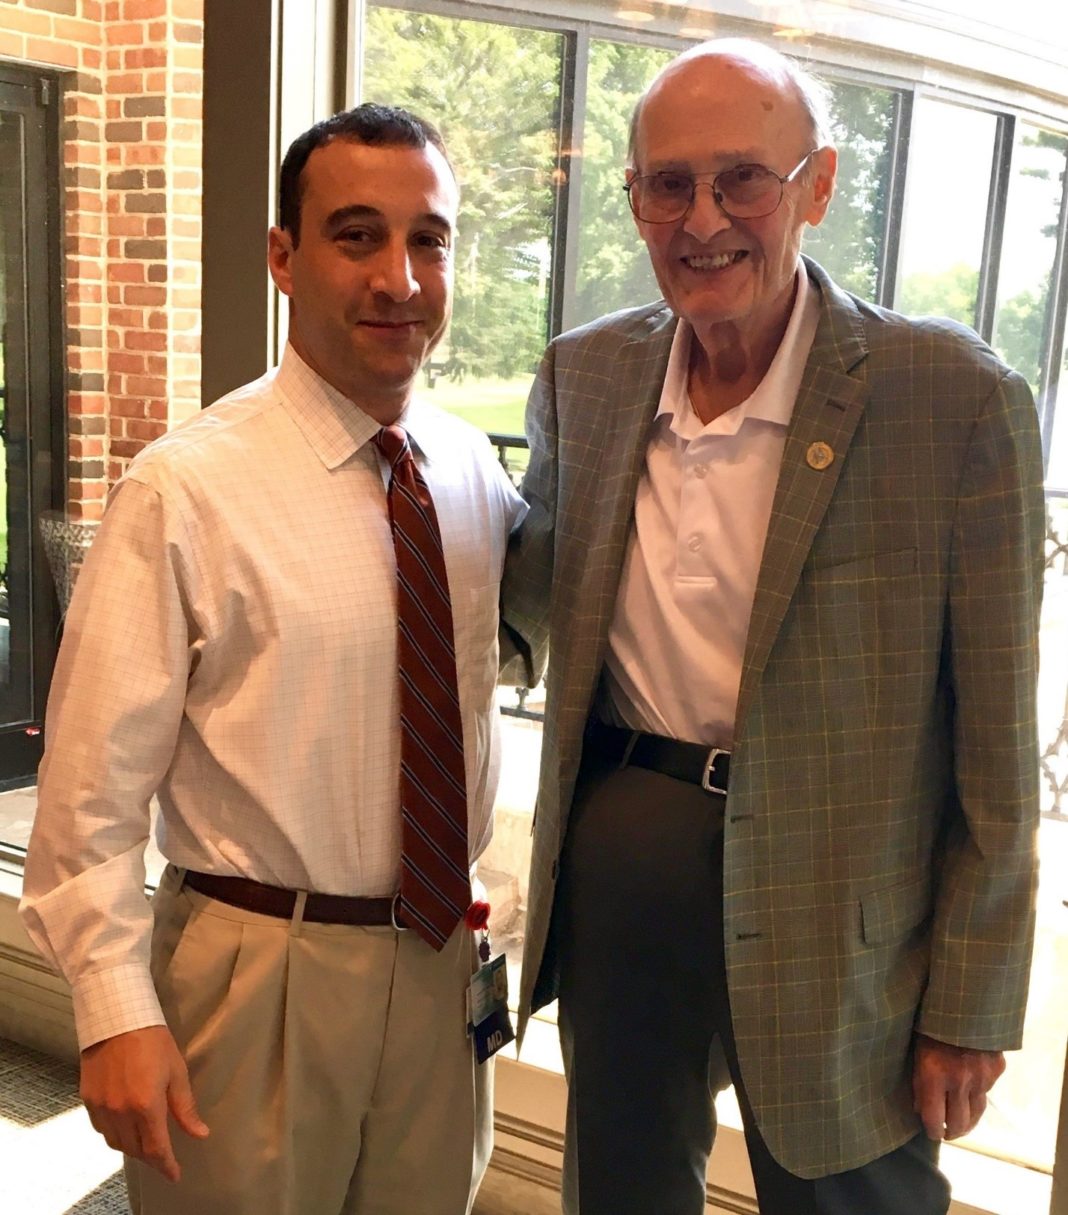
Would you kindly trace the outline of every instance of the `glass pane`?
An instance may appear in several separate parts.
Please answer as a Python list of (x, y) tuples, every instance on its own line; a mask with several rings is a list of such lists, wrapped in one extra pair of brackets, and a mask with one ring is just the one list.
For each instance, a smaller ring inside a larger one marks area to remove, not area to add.
[(832, 128), (839, 155), (836, 195), (820, 227), (806, 230), (804, 251), (818, 261), (842, 287), (866, 299), (875, 299), (889, 196), (890, 167), (893, 145), (896, 94), (889, 90), (837, 82), (831, 85)]
[[(1060, 353), (1059, 376), (1055, 385), (1040, 385), (1038, 399), (1044, 419), (1051, 413), (1053, 419), (1046, 482), (1047, 490), (1068, 491), (1068, 337)], [(1053, 153), (1046, 168), (1055, 180), (1059, 179), (1062, 192), (1068, 169), (1068, 136), (1042, 133), (1049, 152)], [(1054, 158), (1059, 153), (1059, 165)]]
[(1055, 491), (1060, 494), (1068, 493), (1068, 342), (1066, 342), (1061, 358), (1059, 378), (1055, 392), (1043, 394), (1047, 406), (1053, 409), (1053, 424), (1046, 478), (1046, 491)]
[(29, 528), (30, 520), (28, 449), (29, 413), (29, 381), (26, 249), (27, 234), (25, 121), (21, 113), (0, 110), (0, 442), (2, 449), (0, 456), (0, 727), (26, 720), (30, 716), (32, 644), (30, 592)]
[(1068, 491), (1068, 333), (1061, 354), (1059, 377), (1055, 390), (1046, 394), (1046, 406), (1053, 410), (1053, 426), (1046, 480), (1047, 490)]
[(406, 106), (440, 126), (461, 184), (454, 315), (450, 331), (428, 366), (425, 381), (427, 398), (489, 431), (522, 434), (525, 400), (548, 335), (563, 38), (550, 32), (408, 12), (370, 4), (367, 11), (363, 88), (364, 99)]
[(1056, 251), (1056, 231), (1059, 215), (1068, 137), (1018, 122), (1016, 130), (998, 286), (998, 298), (992, 346), (1011, 365), (1027, 378), (1037, 398), (1041, 392), (1042, 337), (1051, 273)]
[(15, 409), (16, 380), (26, 381), (25, 359), (19, 353), (19, 331), (24, 327), (24, 287), (23, 240), (24, 219), (23, 176), (23, 118), (18, 114), (0, 111), (0, 436), (3, 442), (3, 456), (0, 460), (0, 684), (9, 682), (11, 666), (10, 589), (8, 574), (9, 503), (8, 498), (8, 409)]
[(587, 105), (582, 152), (581, 214), (575, 300), (570, 322), (580, 325), (609, 312), (657, 300), (661, 294), (632, 220), (623, 187), (630, 119), (635, 103), (661, 67), (671, 59), (673, 53), (659, 48), (591, 40), (587, 86)]
[(494, 951), (506, 953), (510, 1001), (514, 1009), (518, 997), (528, 895), (533, 815), (538, 784), (542, 737), (542, 722), (533, 718), (534, 712), (540, 713), (544, 705), (544, 691), (540, 688), (526, 696), (521, 709), (514, 689), (499, 688), (498, 703), (501, 709), (501, 774), (494, 810), (494, 830), (491, 842), (479, 861), (478, 876), (485, 884), (492, 909), (491, 924)]
[(910, 144), (901, 249), (900, 279), (897, 308), (910, 315), (944, 315), (974, 327), (997, 122), (994, 115), (921, 97), (915, 104)]

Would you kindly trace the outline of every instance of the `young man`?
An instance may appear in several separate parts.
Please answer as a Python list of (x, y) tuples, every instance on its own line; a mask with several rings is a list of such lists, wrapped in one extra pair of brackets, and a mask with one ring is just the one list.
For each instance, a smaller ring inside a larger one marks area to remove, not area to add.
[[(72, 983), (82, 1059), (82, 1092), (94, 1124), (126, 1157), (132, 1205), (142, 1215), (402, 1215), (455, 1215), (468, 1209), (490, 1152), (491, 1084), (466, 1035), (465, 989), (477, 962), (464, 915), (471, 900), (468, 869), (488, 842), (496, 780), (497, 591), (508, 533), (523, 509), (484, 437), (468, 426), (412, 399), (415, 378), (450, 319), (457, 185), (436, 131), (405, 111), (367, 104), (319, 124), (295, 141), (281, 170), (280, 225), (269, 232), (269, 271), (290, 302), (289, 342), (279, 369), (227, 397), (144, 452), (117, 488), (76, 589), (52, 690), (37, 819), (27, 862), (23, 913), (29, 933)], [(151, 910), (142, 895), (151, 795), (160, 797), (159, 846), (169, 864)]]

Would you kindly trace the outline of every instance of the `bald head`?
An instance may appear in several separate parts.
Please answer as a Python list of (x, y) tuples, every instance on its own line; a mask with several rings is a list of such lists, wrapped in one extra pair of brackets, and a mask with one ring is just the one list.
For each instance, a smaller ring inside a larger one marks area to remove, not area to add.
[(628, 166), (639, 165), (642, 117), (647, 105), (657, 100), (672, 105), (686, 105), (697, 122), (709, 114), (704, 104), (710, 92), (731, 91), (740, 101), (758, 91), (762, 96), (760, 105), (777, 107), (785, 124), (787, 111), (810, 147), (828, 146), (832, 143), (827, 87), (792, 60), (773, 49), (751, 40), (723, 38), (705, 42), (688, 49), (664, 67), (637, 103), (631, 121), (628, 148)]
[[(819, 92), (789, 59), (757, 43), (719, 39), (691, 49), (664, 68), (643, 96), (635, 122), (630, 164), (626, 170), (632, 212), (665, 299), (674, 312), (690, 324), (710, 361), (723, 342), (744, 341), (768, 354), (782, 335), (792, 305), (804, 230), (821, 223), (834, 191), (837, 155), (827, 141), (823, 107), (814, 104)], [(669, 200), (661, 211), (652, 200)]]

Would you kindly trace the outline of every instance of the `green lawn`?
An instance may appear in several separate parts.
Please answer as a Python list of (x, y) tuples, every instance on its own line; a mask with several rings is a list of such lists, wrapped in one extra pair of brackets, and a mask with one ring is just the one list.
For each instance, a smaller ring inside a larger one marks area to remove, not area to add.
[(469, 375), (461, 382), (453, 382), (439, 376), (432, 387), (428, 387), (423, 377), (418, 388), (418, 396), (462, 418), (488, 432), (522, 435), (525, 403), (534, 375), (521, 376), (506, 380), (497, 378), (478, 379)]

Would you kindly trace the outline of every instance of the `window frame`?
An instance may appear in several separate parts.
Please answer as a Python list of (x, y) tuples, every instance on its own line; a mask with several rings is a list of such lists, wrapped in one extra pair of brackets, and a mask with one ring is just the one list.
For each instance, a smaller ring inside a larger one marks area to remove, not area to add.
[(25, 132), (23, 185), (27, 227), (24, 251), (26, 401), (25, 432), (13, 441), (25, 447), (28, 566), (23, 575), (31, 595), (25, 622), (29, 635), (26, 712), (9, 722), (0, 723), (0, 789), (16, 788), (31, 783), (42, 754), (45, 702), (55, 656), (58, 607), (38, 522), (43, 512), (65, 508), (68, 435), (67, 388), (64, 335), (63, 270), (64, 227), (62, 201), (61, 133), (63, 106), (63, 73), (31, 65), (0, 62), (0, 87), (6, 108), (23, 114)]

